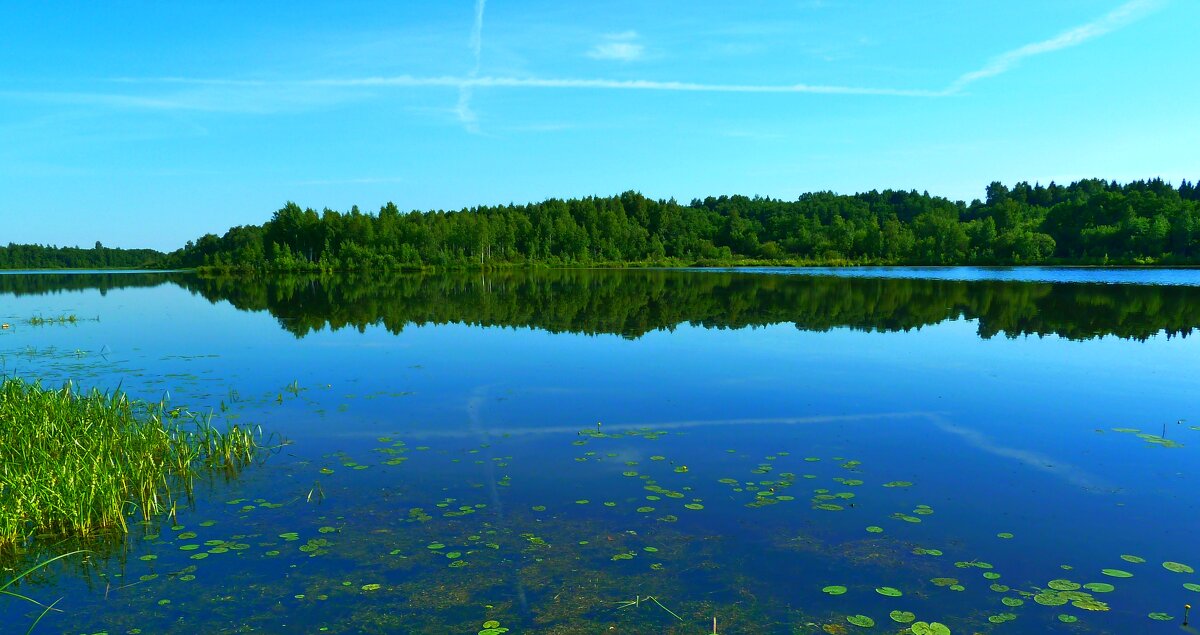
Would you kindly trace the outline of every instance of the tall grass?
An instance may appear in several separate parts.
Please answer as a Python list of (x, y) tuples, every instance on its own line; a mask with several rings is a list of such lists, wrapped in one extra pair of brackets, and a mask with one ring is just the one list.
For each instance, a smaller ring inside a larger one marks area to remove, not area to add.
[(70, 384), (57, 391), (15, 378), (5, 378), (0, 386), (0, 550), (27, 542), (33, 536), (85, 537), (106, 531), (128, 531), (128, 520), (174, 511), (177, 498), (190, 495), (194, 476), (204, 468), (236, 473), (261, 452), (261, 431), (233, 425), (225, 430), (216, 429), (209, 418), (166, 408), (165, 404), (130, 400), (122, 391), (75, 393)]

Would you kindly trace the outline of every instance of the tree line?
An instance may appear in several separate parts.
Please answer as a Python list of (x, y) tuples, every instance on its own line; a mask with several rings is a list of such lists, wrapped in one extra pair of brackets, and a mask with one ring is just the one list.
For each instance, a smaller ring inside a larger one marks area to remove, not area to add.
[(151, 249), (126, 249), (104, 247), (98, 240), (92, 249), (30, 244), (18, 244), (10, 243), (5, 246), (0, 246), (0, 269), (114, 269), (157, 268), (162, 266), (165, 254)]
[(798, 264), (1193, 264), (1200, 263), (1200, 187), (1185, 180), (1177, 188), (1158, 178), (1127, 183), (1090, 179), (1064, 186), (1018, 183), (1010, 188), (996, 181), (986, 188), (986, 199), (967, 203), (916, 191), (886, 190), (847, 195), (824, 192), (807, 193), (794, 200), (739, 196), (708, 197), (683, 204), (673, 200), (653, 200), (633, 191), (610, 197), (555, 199), (520, 205), (481, 206), (454, 211), (402, 212), (391, 202), (375, 213), (304, 209), (294, 203), (285, 204), (265, 224), (234, 227), (221, 236), (207, 234), (161, 259), (161, 266), (244, 272), (378, 270), (435, 267), (489, 267), (536, 264), (556, 266), (644, 263), (671, 265), (788, 262)]

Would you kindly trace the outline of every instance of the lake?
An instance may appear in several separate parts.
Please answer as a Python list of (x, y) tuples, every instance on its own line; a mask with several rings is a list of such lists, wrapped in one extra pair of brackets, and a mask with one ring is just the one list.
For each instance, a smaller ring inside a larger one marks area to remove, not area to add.
[[(1200, 483), (1196, 469), (1200, 452), (1200, 271), (1044, 269), (893, 269), (662, 271), (549, 270), (245, 280), (176, 273), (0, 274), (0, 364), (5, 375), (126, 392), (261, 429), (285, 444), (235, 478), (212, 477), (199, 484), (188, 507), (40, 572), (19, 591), (46, 603), (63, 598), (35, 631), (77, 633), (692, 633), (773, 633), (897, 633), (911, 623), (939, 622), (954, 633), (1172, 633), (1180, 630), (1186, 603), (1200, 601)], [(41, 610), (0, 597), (0, 622), (22, 633)], [(37, 544), (24, 562), (75, 546)]]

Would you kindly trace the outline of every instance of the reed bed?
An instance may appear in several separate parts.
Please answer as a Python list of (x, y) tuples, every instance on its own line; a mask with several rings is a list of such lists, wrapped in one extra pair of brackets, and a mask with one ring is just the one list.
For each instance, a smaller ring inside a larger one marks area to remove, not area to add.
[(16, 378), (5, 378), (0, 386), (0, 550), (24, 544), (33, 536), (84, 537), (107, 531), (127, 532), (129, 520), (173, 512), (179, 496), (190, 496), (193, 479), (202, 470), (221, 470), (233, 475), (262, 452), (261, 431), (235, 425), (219, 431), (211, 424), (211, 416), (194, 415), (178, 409), (167, 409), (165, 404), (133, 400), (121, 391), (76, 393), (70, 384), (56, 391)]

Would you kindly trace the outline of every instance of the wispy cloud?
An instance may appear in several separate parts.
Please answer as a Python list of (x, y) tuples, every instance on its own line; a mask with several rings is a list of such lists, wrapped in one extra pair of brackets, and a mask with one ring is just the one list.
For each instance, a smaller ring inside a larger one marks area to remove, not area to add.
[(975, 82), (1002, 74), (1012, 69), (1025, 59), (1073, 47), (1123, 28), (1143, 17), (1161, 6), (1165, 0), (1131, 0), (1096, 20), (1067, 30), (1049, 39), (1030, 43), (997, 56), (982, 68), (963, 74), (948, 86), (944, 92), (948, 94), (958, 93), (967, 86)]
[[(487, 0), (476, 0), (474, 21), (469, 41), (469, 45), (472, 51), (474, 59), (474, 65), (467, 77), (471, 78), (476, 77), (481, 69), (482, 51), (482, 38), (484, 15)], [(470, 103), (472, 96), (472, 85), (463, 82), (458, 88), (458, 99), (454, 112), (467, 131), (476, 134), (480, 132), (477, 114), (472, 110)]]
[(636, 61), (644, 57), (645, 49), (641, 43), (637, 42), (638, 34), (633, 30), (620, 33), (605, 34), (602, 41), (593, 46), (586, 54), (588, 57), (599, 60), (612, 60), (626, 62)]
[[(458, 100), (452, 112), (469, 132), (479, 133), (478, 117), (470, 105), (475, 88), (645, 91), (768, 94), (795, 94), (937, 98), (958, 95), (970, 84), (1006, 73), (1028, 58), (1073, 47), (1123, 28), (1165, 4), (1166, 0), (1131, 0), (1091, 22), (1067, 30), (1049, 39), (1031, 43), (997, 56), (981, 68), (961, 75), (943, 89), (924, 89), (796, 83), (785, 84), (692, 82), (671, 80), (498, 76), (481, 76), (483, 22), (486, 0), (476, 0), (474, 24), (468, 41), (475, 63), (466, 75), (417, 76), (412, 75), (284, 80), (201, 79), (180, 77), (120, 78), (107, 82), (145, 87), (180, 86), (176, 92), (132, 94), (113, 92), (0, 91), (0, 97), (54, 103), (94, 105), (133, 110), (184, 110), (220, 112), (268, 113), (292, 109), (320, 107), (375, 95), (372, 89), (441, 87), (458, 91)], [(645, 54), (634, 31), (610, 34), (588, 53), (594, 57), (629, 61)]]

